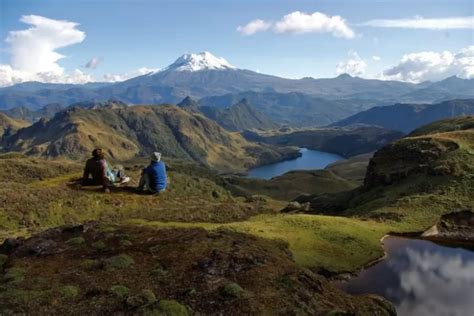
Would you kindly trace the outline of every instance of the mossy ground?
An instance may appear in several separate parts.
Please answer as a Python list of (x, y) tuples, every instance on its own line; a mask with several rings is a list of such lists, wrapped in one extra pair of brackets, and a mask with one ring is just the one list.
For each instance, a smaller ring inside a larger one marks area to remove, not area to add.
[[(373, 311), (383, 315), (389, 315), (370, 298), (350, 296), (333, 287), (322, 277), (298, 266), (294, 262), (284, 243), (237, 232), (227, 229), (220, 229), (210, 232), (200, 228), (159, 228), (119, 225), (108, 228), (94, 222), (83, 226), (56, 228), (37, 235), (25, 241), (10, 253), (6, 263), (7, 269), (0, 284), (0, 299), (2, 312), (52, 314), (111, 314), (118, 313), (145, 314), (152, 311), (173, 315), (204, 314), (303, 314), (323, 315), (336, 308), (355, 315), (365, 315), (364, 311)], [(54, 241), (48, 247), (49, 256), (38, 256), (30, 251), (46, 239)], [(107, 251), (99, 251), (91, 246), (95, 241), (107, 239)], [(79, 248), (72, 248), (66, 242), (73, 238), (83, 238), (86, 242)], [(135, 245), (124, 248), (119, 243), (125, 239), (132, 239)], [(107, 265), (112, 261), (121, 263), (110, 270)], [(84, 261), (102, 263), (84, 267)], [(163, 272), (156, 273), (157, 268)]]

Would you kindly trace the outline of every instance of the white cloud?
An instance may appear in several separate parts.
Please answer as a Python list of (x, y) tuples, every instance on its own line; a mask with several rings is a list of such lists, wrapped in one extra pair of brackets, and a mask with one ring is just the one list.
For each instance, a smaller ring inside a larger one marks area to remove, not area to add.
[(108, 82), (115, 82), (124, 81), (135, 77), (144, 75), (152, 73), (159, 71), (159, 68), (151, 68), (143, 67), (132, 71), (120, 74), (105, 74), (103, 77), (103, 81)]
[(32, 26), (27, 29), (23, 30), (10, 31), (6, 39), (9, 46), (7, 50), (10, 54), (10, 64), (0, 64), (0, 86), (6, 86), (26, 81), (35, 81), (57, 83), (83, 83), (95, 80), (91, 75), (84, 73), (78, 69), (66, 73), (64, 69), (57, 62), (64, 57), (55, 50), (71, 45), (82, 42), (85, 38), (85, 33), (77, 29), (78, 24), (76, 23), (63, 20), (55, 20), (40, 16), (34, 15), (27, 15), (21, 17), (20, 21)]
[[(401, 298), (396, 310), (402, 315), (438, 316), (449, 315), (458, 316), (471, 314), (474, 309), (474, 300), (472, 300), (472, 287), (474, 284), (474, 262), (460, 255), (447, 254), (426, 250), (422, 251), (414, 248), (406, 248), (406, 258), (403, 259), (402, 267), (398, 273), (400, 278), (400, 289), (391, 294)], [(397, 266), (393, 266), (392, 269), (397, 269)]]
[(413, 18), (399, 19), (377, 19), (368, 21), (361, 24), (360, 25), (366, 26), (388, 28), (399, 28), (422, 29), (436, 30), (457, 29), (474, 29), (474, 16), (457, 17), (437, 18), (425, 18), (417, 16)]
[(283, 16), (279, 21), (274, 22), (257, 19), (250, 22), (244, 26), (239, 26), (236, 30), (245, 35), (251, 35), (258, 32), (270, 30), (275, 33), (292, 33), (296, 34), (309, 33), (329, 33), (336, 37), (350, 39), (355, 37), (355, 33), (341, 16), (329, 16), (321, 12), (307, 13), (296, 11)]
[(375, 56), (372, 56), (372, 59), (375, 61), (380, 61), (381, 59), (381, 57), (377, 56), (373, 55)]
[(58, 74), (65, 70), (57, 63), (64, 56), (56, 52), (56, 50), (70, 45), (82, 42), (85, 37), (85, 33), (77, 29), (78, 24), (76, 23), (63, 20), (56, 20), (34, 15), (21, 16), (20, 21), (32, 26), (25, 30), (15, 31), (11, 31), (5, 40), (10, 45), (9, 49), (11, 56), (10, 64), (13, 69), (34, 73), (42, 73), (49, 72)]
[(367, 63), (361, 58), (360, 57), (357, 52), (353, 51), (352, 51), (350, 52), (349, 53), (349, 59), (343, 62), (338, 63), (337, 68), (336, 66), (336, 71), (337, 75), (345, 73), (355, 76), (359, 76), (363, 75), (366, 71), (367, 67)]
[(97, 67), (102, 60), (101, 58), (97, 57), (93, 57), (83, 66), (86, 68), (93, 69), (97, 68)]
[(428, 51), (405, 54), (397, 65), (385, 70), (383, 74), (384, 79), (392, 79), (417, 83), (429, 80), (434, 81), (442, 80), (450, 76), (457, 76), (461, 78), (469, 79), (474, 78), (474, 44), (455, 53), (448, 51), (438, 52)]
[(265, 31), (269, 29), (272, 25), (271, 23), (260, 19), (257, 19), (250, 22), (244, 26), (238, 26), (236, 30), (244, 35), (251, 35), (257, 33), (255, 32)]
[(44, 72), (42, 73), (32, 73), (14, 69), (9, 65), (0, 64), (0, 87), (7, 86), (29, 81), (34, 81), (52, 83), (60, 83), (83, 84), (89, 82), (93, 82), (96, 80), (89, 74), (85, 73), (78, 69), (74, 69), (73, 71), (65, 73)]

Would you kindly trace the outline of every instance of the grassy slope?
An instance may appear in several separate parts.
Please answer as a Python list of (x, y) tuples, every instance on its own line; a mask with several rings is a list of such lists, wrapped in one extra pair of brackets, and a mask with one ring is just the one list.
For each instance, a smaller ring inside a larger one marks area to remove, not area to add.
[(186, 111), (174, 106), (136, 106), (124, 109), (91, 109), (75, 108), (59, 113), (49, 121), (42, 120), (3, 141), (6, 150), (23, 152), (33, 156), (54, 157), (66, 157), (74, 159), (85, 159), (89, 154), (92, 147), (103, 147), (107, 152), (109, 157), (119, 161), (129, 160), (137, 156), (145, 156), (154, 151), (160, 151), (164, 156), (191, 160), (224, 172), (242, 172), (253, 166), (276, 161), (295, 156), (297, 153), (295, 149), (277, 147), (252, 143), (246, 140), (239, 134), (226, 131), (216, 123), (197, 113)]
[[(441, 174), (424, 173), (416, 169), (403, 170), (405, 177), (387, 185), (379, 185), (356, 191), (352, 197), (337, 202), (345, 206), (344, 217), (296, 214), (275, 215), (274, 212), (284, 205), (272, 201), (249, 203), (230, 197), (224, 189), (211, 180), (185, 174), (170, 174), (176, 186), (170, 193), (156, 198), (135, 195), (125, 192), (107, 195), (96, 192), (75, 191), (63, 185), (64, 176), (28, 185), (15, 184), (4, 190), (0, 196), (7, 199), (9, 209), (0, 209), (4, 236), (8, 234), (8, 229), (16, 229), (30, 225), (40, 228), (89, 219), (102, 219), (158, 227), (202, 227), (210, 230), (224, 227), (262, 237), (286, 241), (298, 264), (316, 269), (322, 268), (336, 272), (353, 271), (382, 255), (379, 239), (388, 232), (421, 231), (433, 225), (440, 215), (460, 208), (474, 208), (474, 180), (473, 176), (474, 156), (474, 130), (448, 132), (445, 127), (444, 132), (427, 135), (413, 135), (394, 144), (396, 151), (413, 148), (418, 155), (432, 154), (430, 150), (417, 151), (420, 137), (435, 143), (441, 139), (453, 141), (460, 147), (456, 150), (444, 151), (427, 166)], [(394, 163), (387, 160), (385, 166), (382, 162), (374, 171), (378, 174), (393, 172)], [(49, 201), (48, 208), (44, 210), (33, 208), (37, 201)], [(413, 165), (412, 157), (408, 154), (405, 166)], [(400, 162), (398, 158), (388, 149), (387, 154)], [(21, 212), (21, 205), (27, 210), (33, 214)], [(211, 188), (219, 193), (213, 195)]]
[(3, 113), (0, 112), (0, 138), (2, 137), (7, 130), (14, 132), (29, 125), (29, 123), (23, 120), (17, 119), (12, 118)]

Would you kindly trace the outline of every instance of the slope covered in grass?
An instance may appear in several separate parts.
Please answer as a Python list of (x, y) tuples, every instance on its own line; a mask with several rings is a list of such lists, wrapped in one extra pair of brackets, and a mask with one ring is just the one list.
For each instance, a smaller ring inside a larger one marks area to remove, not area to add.
[(302, 200), (310, 200), (314, 211), (318, 213), (332, 213), (378, 219), (394, 219), (393, 231), (421, 231), (433, 225), (441, 215), (458, 210), (474, 208), (474, 138), (474, 117), (465, 117), (439, 121), (415, 131), (407, 137), (393, 143), (376, 152), (369, 164), (363, 187), (341, 194), (321, 196)]
[(253, 166), (277, 161), (298, 155), (297, 150), (289, 148), (279, 148), (269, 145), (250, 143), (237, 133), (230, 133), (216, 123), (197, 113), (186, 111), (174, 106), (139, 106), (124, 108), (114, 108), (105, 106), (89, 109), (75, 107), (59, 113), (50, 120), (43, 119), (36, 123), (3, 140), (5, 150), (22, 152), (29, 155), (47, 157), (65, 157), (75, 159), (84, 159), (94, 147), (102, 147), (112, 159), (123, 161), (139, 156), (145, 156), (154, 151), (160, 151), (164, 156), (191, 160), (224, 172), (236, 171), (241, 172)]
[(25, 121), (20, 119), (16, 119), (12, 118), (1, 112), (0, 113), (0, 139), (5, 133), (12, 134), (18, 130), (25, 127), (29, 125), (29, 123)]

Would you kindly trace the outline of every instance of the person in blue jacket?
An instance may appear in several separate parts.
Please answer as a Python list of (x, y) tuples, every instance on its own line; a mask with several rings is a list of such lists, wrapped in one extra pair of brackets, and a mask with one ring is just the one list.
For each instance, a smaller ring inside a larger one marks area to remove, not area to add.
[(167, 176), (165, 163), (161, 159), (161, 153), (157, 152), (153, 152), (151, 156), (151, 162), (147, 167), (143, 169), (138, 188), (141, 191), (148, 191), (154, 193), (159, 193), (165, 190), (167, 186)]

